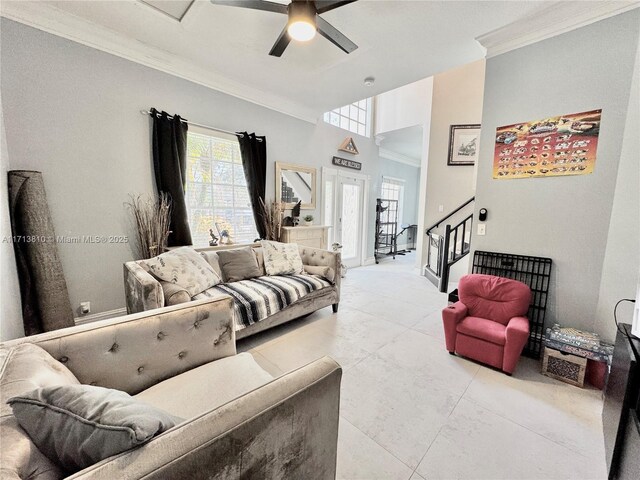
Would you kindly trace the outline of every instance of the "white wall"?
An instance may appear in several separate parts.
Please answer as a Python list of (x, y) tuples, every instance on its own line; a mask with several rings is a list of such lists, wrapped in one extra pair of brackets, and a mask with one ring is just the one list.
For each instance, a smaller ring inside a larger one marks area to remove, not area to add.
[[(140, 114), (139, 110), (154, 107), (178, 114), (192, 121), (232, 131), (245, 130), (267, 136), (268, 145), (267, 199), (273, 198), (275, 188), (274, 161), (316, 166), (331, 166), (331, 159), (346, 136), (353, 136), (360, 153), (355, 159), (363, 163), (362, 173), (371, 176), (369, 206), (374, 205), (379, 175), (378, 149), (374, 141), (320, 122), (314, 125), (128, 61), (25, 26), (2, 18), (1, 28), (2, 87), (7, 141), (12, 167), (42, 170), (57, 235), (133, 235), (125, 205), (130, 193), (153, 192), (150, 126), (150, 118)], [(60, 254), (73, 307), (77, 308), (80, 301), (90, 300), (93, 313), (124, 307), (122, 264), (132, 258), (130, 245), (61, 244)], [(372, 257), (375, 209), (370, 207), (367, 254)], [(320, 218), (321, 193), (319, 189), (318, 206), (315, 211), (302, 211)], [(318, 169), (318, 188), (321, 175)]]
[[(387, 176), (404, 180), (404, 199), (402, 217), (398, 224), (417, 224), (418, 197), (420, 170), (421, 168), (387, 159), (381, 158), (380, 163), (380, 183), (383, 177)], [(380, 187), (378, 187), (377, 197), (380, 195)]]
[(7, 172), (10, 168), (5, 133), (1, 92), (0, 95), (0, 196), (3, 200), (0, 204), (0, 276), (1, 280), (0, 293), (0, 342), (24, 336), (24, 328), (22, 318), (20, 294), (13, 246), (10, 240), (12, 235), (8, 202), (8, 191)]
[[(473, 236), (472, 249), (550, 257), (554, 261), (546, 324), (556, 322), (602, 333), (611, 331), (596, 314), (622, 147), (640, 24), (640, 10), (635, 10), (487, 60), (475, 210), (485, 206), (489, 212), (485, 236)], [(497, 127), (551, 116), (603, 108), (595, 172), (589, 175), (509, 180), (492, 180), (493, 140)], [(620, 216), (637, 215), (637, 209), (629, 209), (620, 202)]]
[(398, 88), (379, 95), (375, 97), (376, 106), (375, 111), (375, 121), (374, 126), (376, 135), (387, 132), (417, 125), (423, 125), (425, 122), (425, 115), (431, 100), (431, 78), (427, 78)]
[[(427, 183), (424, 218), (424, 223), (427, 228), (452, 211), (474, 195), (474, 166), (447, 166), (450, 125), (481, 124), (484, 85), (485, 61), (481, 60), (433, 76), (433, 85), (429, 150), (427, 162)], [(450, 281), (456, 281), (460, 275), (467, 272), (468, 257), (458, 262), (450, 274)], [(472, 212), (472, 207), (470, 206), (448, 221), (454, 225)], [(427, 264), (427, 247), (426, 243), (421, 251), (421, 265)], [(443, 212), (437, 211), (441, 204)]]
[[(635, 298), (636, 286), (640, 280), (640, 164), (639, 160), (640, 143), (640, 42), (636, 52), (636, 59), (620, 158), (604, 262), (596, 315), (596, 326), (604, 337), (613, 340), (616, 333), (613, 317), (613, 310), (617, 301), (623, 298)], [(618, 321), (625, 323), (631, 323), (633, 312), (633, 304), (625, 302), (618, 307)]]

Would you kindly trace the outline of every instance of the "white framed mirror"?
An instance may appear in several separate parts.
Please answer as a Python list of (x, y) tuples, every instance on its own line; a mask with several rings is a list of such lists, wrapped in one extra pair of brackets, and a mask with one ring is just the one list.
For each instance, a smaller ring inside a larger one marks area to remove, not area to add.
[(284, 208), (292, 208), (298, 201), (302, 201), (301, 205), (301, 209), (315, 209), (316, 201), (316, 169), (312, 167), (276, 162), (276, 197), (282, 203)]

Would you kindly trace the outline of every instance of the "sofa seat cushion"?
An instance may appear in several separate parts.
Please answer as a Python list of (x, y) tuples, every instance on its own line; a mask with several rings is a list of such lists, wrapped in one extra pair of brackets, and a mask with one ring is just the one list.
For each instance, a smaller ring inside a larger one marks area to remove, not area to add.
[(194, 297), (194, 299), (201, 299), (215, 297), (223, 294), (232, 296), (234, 302), (235, 331), (243, 329), (272, 315), (294, 303), (310, 293), (332, 285), (327, 280), (317, 275), (300, 274), (298, 275), (274, 276), (263, 276), (256, 278), (218, 285)]
[(477, 338), (499, 345), (504, 345), (506, 338), (506, 327), (500, 323), (482, 318), (470, 316), (467, 316), (458, 324), (456, 329), (458, 333)]
[(274, 378), (258, 365), (250, 353), (242, 353), (234, 356), (227, 357), (211, 362), (178, 375), (157, 384), (139, 393), (135, 397), (149, 404), (178, 417), (189, 419), (216, 408), (226, 403), (270, 382)]

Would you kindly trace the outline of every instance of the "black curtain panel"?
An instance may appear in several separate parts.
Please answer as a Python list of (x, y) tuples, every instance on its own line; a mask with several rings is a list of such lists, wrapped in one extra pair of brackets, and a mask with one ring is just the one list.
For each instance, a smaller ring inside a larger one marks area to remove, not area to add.
[(171, 212), (170, 234), (168, 238), (168, 246), (175, 246), (192, 245), (192, 238), (188, 223), (186, 203), (185, 199), (186, 171), (187, 123), (178, 115), (169, 116), (165, 111), (160, 112), (152, 108), (151, 112), (153, 120), (153, 156), (155, 177), (158, 193), (164, 192), (169, 195), (172, 203)]
[(237, 134), (242, 158), (243, 167), (248, 188), (254, 218), (259, 236), (262, 240), (266, 238), (266, 227), (263, 220), (263, 211), (260, 200), (265, 201), (266, 177), (266, 137), (262, 136), (257, 136), (253, 133), (241, 132)]
[(74, 318), (60, 259), (58, 253), (57, 240), (49, 210), (42, 174), (37, 171), (13, 170), (8, 172), (9, 199), (11, 223), (18, 275), (20, 283), (23, 322), (26, 335), (32, 335), (75, 325)]

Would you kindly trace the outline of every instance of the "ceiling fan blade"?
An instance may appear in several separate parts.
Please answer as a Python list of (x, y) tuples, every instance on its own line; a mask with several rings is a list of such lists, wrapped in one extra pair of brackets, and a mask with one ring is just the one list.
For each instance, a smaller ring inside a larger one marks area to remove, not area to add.
[(316, 0), (315, 2), (317, 13), (321, 14), (334, 9), (354, 2), (358, 0)]
[(316, 22), (317, 30), (320, 34), (342, 50), (348, 54), (352, 52), (359, 47), (330, 24), (319, 16), (316, 16)]
[(281, 57), (284, 51), (290, 43), (291, 39), (287, 31), (287, 27), (286, 24), (278, 38), (272, 47), (269, 55), (277, 57)]
[(288, 13), (287, 5), (273, 2), (258, 0), (210, 0), (211, 3), (217, 5), (233, 6), (237, 7), (253, 9), (267, 11), (284, 14)]

